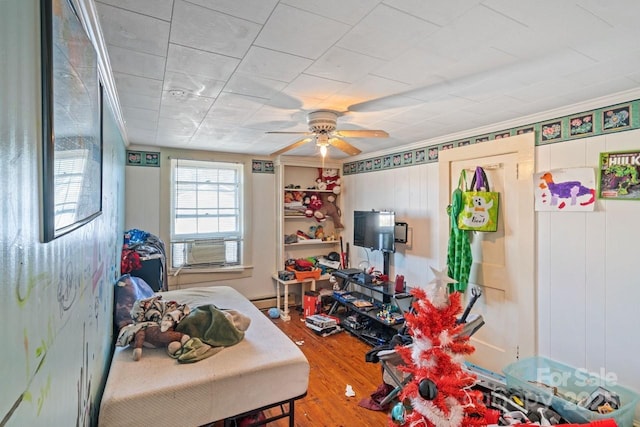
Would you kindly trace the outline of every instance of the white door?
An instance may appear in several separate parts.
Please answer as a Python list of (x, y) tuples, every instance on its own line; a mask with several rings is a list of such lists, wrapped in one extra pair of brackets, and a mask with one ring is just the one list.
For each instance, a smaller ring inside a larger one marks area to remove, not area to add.
[[(534, 274), (535, 240), (534, 201), (532, 177), (534, 166), (534, 135), (531, 133), (467, 146), (439, 152), (439, 177), (440, 187), (439, 204), (442, 213), (450, 202), (452, 192), (457, 186), (461, 170), (466, 168), (469, 185), (476, 166), (481, 166), (485, 169), (491, 190), (500, 192), (498, 232), (472, 232), (471, 239), (473, 261), (465, 301), (469, 300), (471, 288), (478, 286), (482, 293), (472, 312), (483, 315), (485, 324), (470, 340), (477, 350), (466, 360), (499, 373), (504, 366), (520, 358), (534, 355), (536, 351), (536, 296)], [(446, 213), (440, 216), (440, 245), (441, 265), (445, 265), (449, 232), (449, 218)]]

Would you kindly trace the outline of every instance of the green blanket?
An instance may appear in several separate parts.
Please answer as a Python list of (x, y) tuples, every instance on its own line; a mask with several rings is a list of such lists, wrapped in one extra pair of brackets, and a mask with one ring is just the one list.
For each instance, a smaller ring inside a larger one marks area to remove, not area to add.
[(222, 310), (211, 304), (197, 307), (181, 320), (175, 328), (178, 331), (188, 335), (193, 338), (199, 338), (202, 342), (214, 347), (225, 347), (235, 345), (244, 338), (244, 334), (250, 323), (250, 319), (242, 314), (234, 310)]

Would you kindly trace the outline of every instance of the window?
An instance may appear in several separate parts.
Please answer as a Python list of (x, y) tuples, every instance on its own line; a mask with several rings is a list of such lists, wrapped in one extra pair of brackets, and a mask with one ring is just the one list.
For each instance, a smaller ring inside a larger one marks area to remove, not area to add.
[(216, 268), (242, 264), (243, 224), (242, 194), (243, 186), (243, 164), (234, 163), (172, 159), (171, 164), (172, 175), (171, 182), (172, 205), (171, 214), (171, 268), (196, 267)]

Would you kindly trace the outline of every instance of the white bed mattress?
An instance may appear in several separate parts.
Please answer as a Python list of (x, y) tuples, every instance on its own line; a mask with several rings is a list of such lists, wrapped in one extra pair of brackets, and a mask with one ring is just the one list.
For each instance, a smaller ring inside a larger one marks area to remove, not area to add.
[(307, 391), (309, 375), (309, 364), (303, 353), (296, 345), (247, 299), (233, 288), (226, 286), (203, 287), (161, 293), (165, 299), (185, 303), (192, 307), (207, 304), (214, 304), (221, 309), (235, 309), (251, 318), (251, 324), (242, 341), (234, 346), (229, 347), (210, 357), (191, 364), (181, 364), (167, 355), (165, 350), (144, 348), (141, 361), (132, 360), (132, 348), (116, 347), (100, 407), (99, 427), (152, 425), (156, 427), (198, 426), (242, 413), (257, 408), (303, 395)]

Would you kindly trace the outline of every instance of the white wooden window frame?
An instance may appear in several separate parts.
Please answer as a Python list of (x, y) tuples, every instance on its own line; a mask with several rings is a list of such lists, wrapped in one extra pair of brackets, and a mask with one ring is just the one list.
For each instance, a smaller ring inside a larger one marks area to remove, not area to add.
[[(194, 269), (216, 269), (240, 266), (243, 262), (244, 227), (243, 188), (244, 165), (240, 163), (202, 160), (171, 159), (171, 216), (170, 221), (171, 269), (189, 268)], [(190, 225), (190, 229), (186, 231), (184, 224)]]

